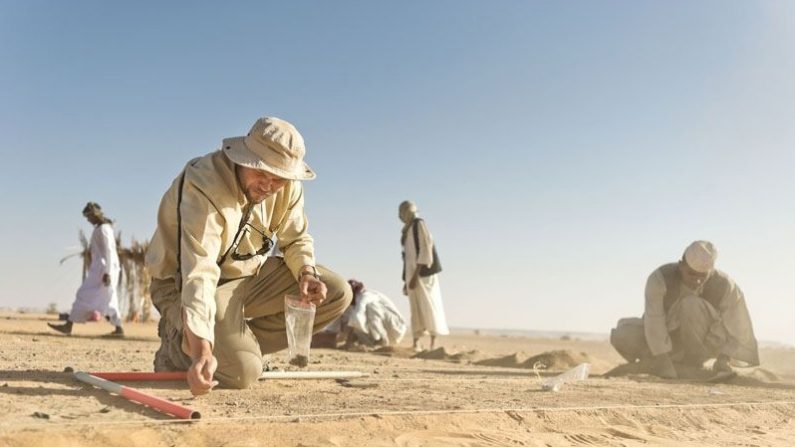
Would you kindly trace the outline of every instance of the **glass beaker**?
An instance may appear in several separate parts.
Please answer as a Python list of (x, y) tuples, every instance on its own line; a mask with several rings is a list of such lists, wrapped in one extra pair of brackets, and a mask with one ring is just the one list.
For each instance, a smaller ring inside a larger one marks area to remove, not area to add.
[(287, 360), (290, 365), (296, 366), (302, 368), (307, 366), (309, 362), (309, 354), (313, 330), (314, 320), (316, 309), (314, 304), (298, 295), (293, 295), (287, 294), (285, 297), (285, 320), (288, 345), (288, 355)]

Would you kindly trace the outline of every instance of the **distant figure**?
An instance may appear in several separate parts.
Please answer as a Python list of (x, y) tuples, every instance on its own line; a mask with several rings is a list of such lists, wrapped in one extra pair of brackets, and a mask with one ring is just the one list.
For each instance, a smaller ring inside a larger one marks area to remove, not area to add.
[(678, 376), (674, 362), (690, 366), (701, 367), (706, 360), (714, 358), (713, 371), (726, 374), (732, 373), (730, 362), (733, 358), (752, 366), (759, 365), (757, 344), (742, 290), (724, 273), (713, 268), (718, 253), (712, 243), (705, 241), (695, 241), (686, 249), (679, 263), (665, 264), (653, 272), (647, 280), (645, 292), (645, 310), (643, 318), (626, 318), (619, 320), (617, 327), (611, 331), (611, 344), (627, 360), (633, 364), (636, 360), (648, 362), (649, 372), (664, 378), (674, 378)]
[(67, 335), (71, 335), (73, 323), (82, 323), (88, 321), (96, 321), (96, 313), (103, 315), (115, 326), (115, 331), (108, 335), (119, 337), (123, 337), (124, 333), (120, 316), (117, 287), (120, 271), (120, 264), (111, 220), (104, 216), (100, 206), (96, 203), (90, 201), (83, 210), (83, 215), (94, 227), (91, 237), (89, 247), (91, 258), (91, 263), (85, 279), (76, 293), (76, 298), (67, 319), (66, 323), (59, 325), (48, 323), (51, 328)]
[(407, 323), (394, 304), (387, 296), (380, 292), (365, 288), (364, 284), (354, 279), (349, 279), (348, 283), (353, 293), (353, 297), (350, 305), (340, 317), (327, 326), (320, 332), (313, 335), (312, 342), (312, 348), (328, 348), (337, 349), (340, 342), (344, 342), (344, 349), (352, 349), (370, 347), (383, 347), (399, 344), (407, 330)]
[(432, 237), (425, 222), (419, 218), (416, 205), (409, 201), (405, 201), (400, 204), (399, 211), (399, 218), (404, 223), (401, 240), (404, 261), (403, 278), (404, 282), (403, 293), (409, 297), (411, 313), (411, 322), (414, 350), (420, 350), (419, 339), (427, 332), (430, 336), (430, 349), (434, 349), (437, 336), (449, 334), (449, 330), (446, 322), (438, 275), (441, 268)]
[[(405, 320), (391, 300), (383, 293), (365, 288), (364, 284), (354, 279), (349, 279), (349, 283), (353, 292), (353, 299), (351, 305), (341, 317), (344, 332), (349, 332), (361, 345), (370, 346), (385, 346), (396, 345), (401, 341), (407, 330), (407, 325)], [(349, 338), (348, 346), (354, 341)]]

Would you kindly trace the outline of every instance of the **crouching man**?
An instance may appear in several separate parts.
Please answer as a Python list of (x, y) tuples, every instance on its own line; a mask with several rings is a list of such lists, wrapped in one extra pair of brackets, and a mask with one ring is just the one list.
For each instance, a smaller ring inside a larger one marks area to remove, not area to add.
[(629, 362), (643, 361), (649, 366), (647, 371), (664, 378), (677, 378), (677, 372), (674, 363), (700, 367), (706, 360), (714, 358), (713, 371), (720, 373), (731, 373), (730, 361), (734, 359), (752, 366), (759, 365), (757, 345), (750, 318), (742, 291), (726, 274), (714, 268), (717, 251), (712, 243), (705, 241), (697, 241), (688, 246), (679, 262), (663, 265), (653, 272), (647, 280), (645, 292), (645, 310), (643, 318), (622, 318), (611, 332), (611, 344)]
[[(257, 120), (246, 137), (224, 138), (221, 149), (190, 161), (163, 196), (158, 213), (158, 224), (145, 260), (152, 276), (151, 294), (153, 303), (161, 314), (159, 329), (161, 344), (154, 361), (155, 371), (185, 370), (192, 394), (205, 394), (218, 384), (234, 388), (246, 388), (257, 380), (263, 368), (262, 355), (279, 351), (287, 346), (284, 312), (284, 294), (299, 294), (318, 305), (313, 330), (318, 331), (341, 314), (351, 302), (350, 286), (339, 275), (315, 263), (313, 240), (307, 230), (302, 180), (312, 180), (316, 175), (303, 161), (305, 151), (303, 138), (294, 126), (278, 118), (267, 117)], [(275, 238), (284, 257), (267, 257)]]

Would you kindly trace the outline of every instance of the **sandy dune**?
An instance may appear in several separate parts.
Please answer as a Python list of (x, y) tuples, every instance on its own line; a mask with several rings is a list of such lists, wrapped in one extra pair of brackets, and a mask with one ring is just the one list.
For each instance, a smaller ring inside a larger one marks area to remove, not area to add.
[[(619, 359), (606, 342), (488, 336), (462, 332), (443, 339), (444, 349), (426, 352), (416, 359), (406, 346), (387, 352), (362, 353), (314, 349), (309, 370), (355, 369), (371, 374), (363, 381), (377, 385), (370, 388), (344, 387), (332, 380), (270, 380), (244, 391), (218, 389), (209, 395), (194, 399), (181, 383), (127, 383), (202, 412), (202, 420), (190, 423), (175, 421), (162, 414), (74, 381), (63, 369), (68, 366), (87, 371), (149, 371), (157, 343), (153, 324), (128, 325), (125, 341), (100, 338), (112, 328), (104, 323), (78, 325), (72, 338), (49, 332), (41, 315), (6, 315), (0, 317), (0, 446), (216, 446), (576, 446), (703, 445), (736, 446), (795, 446), (795, 349), (763, 348), (763, 368), (741, 371), (741, 376), (728, 383), (714, 384), (695, 381), (665, 381), (642, 375), (608, 379), (597, 376), (619, 364)], [(561, 367), (585, 359), (592, 362), (594, 376), (583, 382), (565, 385), (560, 393), (543, 392), (533, 364), (560, 362), (542, 373), (543, 377), (559, 372)], [(276, 367), (284, 367), (282, 355), (271, 359)]]

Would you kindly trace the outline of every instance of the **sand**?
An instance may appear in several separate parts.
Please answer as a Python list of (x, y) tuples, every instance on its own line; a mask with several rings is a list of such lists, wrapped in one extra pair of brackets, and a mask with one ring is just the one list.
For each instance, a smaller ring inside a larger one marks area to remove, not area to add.
[[(121, 341), (99, 337), (113, 328), (104, 322), (76, 325), (73, 337), (58, 335), (45, 327), (52, 317), (0, 313), (0, 446), (268, 446), (647, 446), (795, 446), (795, 349), (782, 347), (762, 349), (763, 367), (741, 370), (738, 378), (718, 384), (694, 380), (667, 381), (640, 374), (609, 378), (599, 376), (621, 363), (606, 341), (563, 340), (496, 336), (459, 332), (441, 339), (442, 348), (417, 355), (405, 346), (373, 353), (313, 349), (307, 370), (360, 370), (371, 375), (359, 380), (371, 387), (346, 387), (333, 380), (268, 380), (244, 391), (219, 389), (206, 396), (193, 398), (182, 383), (126, 383), (202, 412), (199, 422), (182, 422), (76, 381), (63, 371), (66, 366), (88, 371), (150, 371), (152, 355), (157, 346), (155, 324), (131, 324), (125, 327), (129, 337)], [(568, 384), (558, 393), (540, 391), (541, 380), (585, 359), (593, 364), (592, 376), (586, 381)], [(271, 365), (288, 370), (283, 353), (272, 356)]]

